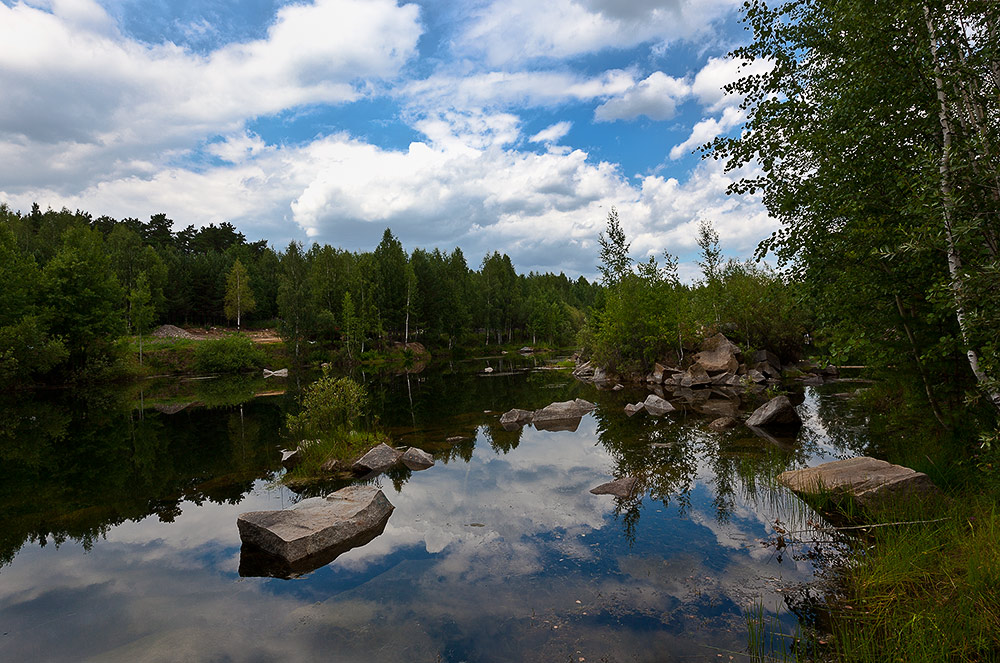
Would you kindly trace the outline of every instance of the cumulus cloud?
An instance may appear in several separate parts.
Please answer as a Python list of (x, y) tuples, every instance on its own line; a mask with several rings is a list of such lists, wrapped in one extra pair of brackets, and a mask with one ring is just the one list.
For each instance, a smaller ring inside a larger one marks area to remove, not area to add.
[(765, 60), (760, 60), (749, 62), (723, 57), (713, 57), (708, 59), (706, 65), (697, 73), (691, 86), (692, 91), (702, 105), (710, 112), (717, 112), (726, 108), (738, 106), (742, 100), (741, 96), (733, 94), (726, 94), (723, 88), (745, 76), (760, 75), (769, 72), (773, 67), (773, 63)]
[(678, 103), (691, 92), (690, 85), (684, 80), (671, 77), (658, 71), (630, 87), (620, 96), (609, 100), (598, 107), (595, 111), (595, 120), (602, 121), (627, 120), (643, 115), (655, 120), (665, 120), (674, 117)]
[(669, 155), (672, 160), (676, 160), (695, 149), (741, 124), (745, 118), (745, 113), (737, 107), (726, 107), (720, 119), (708, 118), (702, 120), (695, 124), (689, 137), (683, 142), (671, 148)]
[[(203, 57), (169, 43), (147, 45), (122, 36), (104, 10), (90, 0), (62, 0), (51, 3), (51, 12), (23, 4), (0, 5), (0, 79), (5, 98), (0, 108), (0, 180), (10, 184), (45, 181), (54, 186), (93, 183), (93, 173), (108, 172), (121, 176), (137, 174), (132, 163), (139, 155), (189, 149), (203, 136), (238, 131), (246, 119), (309, 103), (340, 103), (359, 98), (367, 81), (394, 76), (415, 52), (421, 29), (416, 5), (399, 6), (390, 0), (317, 0), (313, 4), (282, 7), (264, 39), (227, 45)], [(28, 174), (22, 170), (29, 160)]]
[(480, 55), (493, 66), (538, 58), (566, 58), (611, 48), (623, 49), (649, 42), (662, 44), (705, 35), (717, 20), (732, 13), (741, 4), (738, 0), (553, 0), (545, 3), (532, 0), (493, 0), (475, 13), (467, 28), (454, 42), (458, 51)]

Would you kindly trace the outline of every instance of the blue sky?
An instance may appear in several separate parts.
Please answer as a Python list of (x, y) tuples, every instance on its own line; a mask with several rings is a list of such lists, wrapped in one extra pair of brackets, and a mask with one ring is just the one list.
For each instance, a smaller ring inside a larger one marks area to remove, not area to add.
[(728, 256), (745, 257), (776, 227), (757, 199), (726, 197), (726, 186), (736, 176), (690, 152), (716, 135), (739, 132), (743, 118), (736, 99), (724, 96), (720, 87), (740, 74), (726, 54), (747, 37), (737, 14), (741, 0), (511, 0), (312, 0), (293, 3), (273, 0), (0, 0), (0, 200), (25, 211), (34, 202), (120, 217), (166, 213), (179, 227), (231, 221), (251, 239), (265, 238), (280, 249), (291, 240), (324, 242), (354, 250), (370, 250), (389, 226), (408, 248), (462, 246), (472, 266), (493, 249), (509, 253), (520, 271), (558, 271), (594, 276), (598, 238), (612, 204), (617, 207), (637, 260), (666, 250), (681, 257), (683, 275), (694, 275), (695, 233), (699, 220), (712, 220)]

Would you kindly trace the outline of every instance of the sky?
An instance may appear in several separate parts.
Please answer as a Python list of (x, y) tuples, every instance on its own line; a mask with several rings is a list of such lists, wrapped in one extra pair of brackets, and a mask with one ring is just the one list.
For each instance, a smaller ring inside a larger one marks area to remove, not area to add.
[(702, 159), (695, 148), (718, 135), (738, 135), (744, 118), (737, 96), (723, 94), (722, 86), (740, 76), (740, 65), (726, 54), (748, 39), (738, 12), (740, 0), (206, 0), (0, 0), (0, 201), (25, 212), (33, 204), (125, 218), (165, 213), (180, 228), (229, 221), (253, 241), (264, 238), (279, 250), (292, 241), (328, 243), (349, 250), (372, 250), (388, 227), (408, 249), (461, 247), (473, 268), (492, 250), (509, 254), (519, 272), (548, 271), (592, 277), (597, 273), (598, 236), (615, 206), (637, 261), (667, 251), (680, 257), (682, 278), (696, 275), (696, 232), (700, 220), (712, 221), (727, 257), (745, 258), (777, 227), (756, 196), (727, 196), (728, 183), (754, 170), (726, 173), (721, 162)]

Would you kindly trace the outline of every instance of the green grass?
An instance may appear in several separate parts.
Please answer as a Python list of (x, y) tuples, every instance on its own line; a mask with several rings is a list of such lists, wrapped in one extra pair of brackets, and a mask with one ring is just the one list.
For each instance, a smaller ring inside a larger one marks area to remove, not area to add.
[(996, 499), (988, 495), (967, 495), (960, 501), (935, 500), (920, 506), (879, 513), (882, 522), (945, 519), (939, 522), (873, 529), (839, 571), (844, 594), (834, 605), (834, 647), (838, 660), (848, 662), (889, 661), (922, 662), (964, 661), (977, 662), (1000, 661), (1000, 512)]
[(302, 460), (296, 467), (285, 474), (283, 479), (287, 484), (325, 477), (330, 474), (321, 468), (327, 461), (333, 459), (347, 464), (356, 459), (372, 448), (382, 443), (389, 443), (389, 437), (380, 431), (340, 430), (321, 439), (300, 443), (299, 447), (302, 455)]

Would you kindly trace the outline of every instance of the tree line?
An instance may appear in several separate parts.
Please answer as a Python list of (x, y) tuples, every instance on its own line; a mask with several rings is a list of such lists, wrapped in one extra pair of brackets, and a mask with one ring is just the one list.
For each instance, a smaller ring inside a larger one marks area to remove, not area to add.
[(159, 213), (145, 222), (62, 210), (18, 212), (0, 203), (0, 277), (7, 286), (0, 293), (0, 382), (60, 374), (112, 359), (117, 341), (125, 335), (144, 334), (158, 324), (199, 325), (274, 326), (299, 360), (318, 348), (357, 360), (364, 353), (416, 341), (432, 349), (519, 343), (570, 344), (584, 321), (586, 312), (600, 296), (601, 287), (581, 277), (574, 280), (563, 274), (517, 273), (508, 255), (493, 251), (474, 270), (458, 247), (449, 252), (418, 248), (408, 253), (389, 228), (373, 251), (352, 252), (327, 245), (292, 243), (279, 252), (262, 240), (251, 242), (229, 222), (174, 231), (174, 221)]

